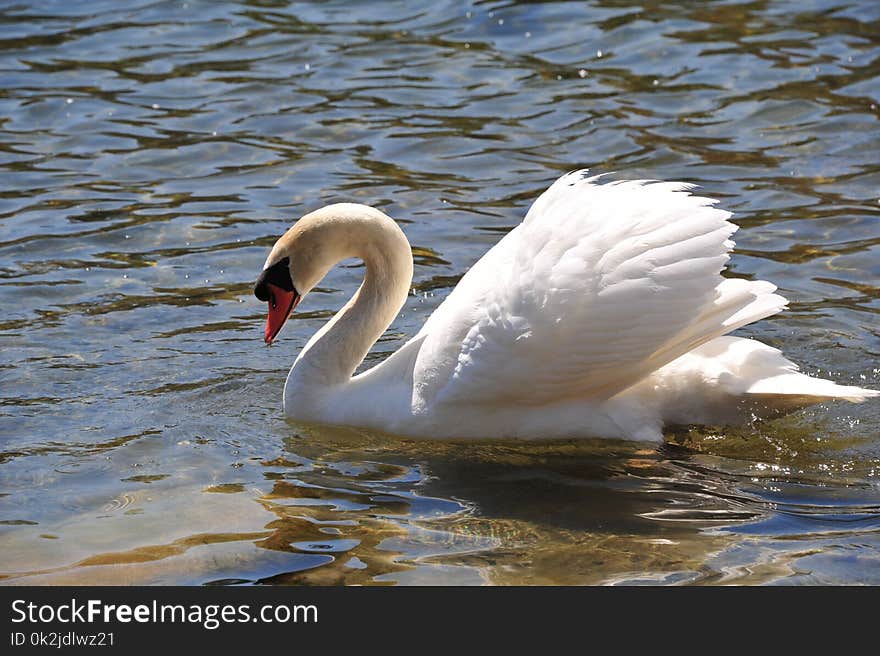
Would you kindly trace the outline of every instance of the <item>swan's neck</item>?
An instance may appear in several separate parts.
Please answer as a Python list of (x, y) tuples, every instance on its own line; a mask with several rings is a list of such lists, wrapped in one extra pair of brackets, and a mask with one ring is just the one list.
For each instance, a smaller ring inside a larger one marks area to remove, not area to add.
[(412, 280), (413, 264), (411, 249), (405, 236), (394, 221), (380, 212), (361, 206), (351, 206), (359, 209), (340, 221), (338, 246), (333, 258), (336, 262), (355, 256), (364, 262), (366, 272), (362, 285), (345, 306), (310, 339), (294, 363), (285, 386), (284, 405), (288, 414), (302, 414), (295, 410), (326, 396), (327, 388), (347, 385), (356, 369), (373, 345), (395, 318), (407, 298)]

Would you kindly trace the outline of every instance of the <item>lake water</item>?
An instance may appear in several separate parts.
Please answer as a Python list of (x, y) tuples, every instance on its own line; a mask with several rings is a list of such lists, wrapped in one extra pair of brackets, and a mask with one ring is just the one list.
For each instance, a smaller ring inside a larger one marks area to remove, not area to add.
[(299, 216), (326, 203), (349, 200), (378, 206), (400, 220), (416, 254), (414, 290), (403, 312), (368, 356), (374, 364), (413, 335), (471, 264), (522, 218), (532, 200), (560, 174), (573, 168), (695, 183), (733, 212), (740, 229), (730, 269), (737, 276), (768, 278), (791, 300), (790, 310), (738, 332), (781, 348), (807, 371), (848, 383), (880, 388), (880, 2), (851, 1), (463, 3), (443, 0), (387, 3), (174, 0), (3, 2), (0, 17), (0, 569), (3, 583), (190, 584), (880, 583), (880, 403), (828, 405), (740, 430), (694, 430), (672, 434), (664, 446), (593, 440), (538, 444), (491, 441), (472, 444), (394, 440), (358, 431), (304, 430), (281, 417), (281, 389), (296, 352), (358, 286), (362, 268), (338, 267), (303, 304), (275, 347), (262, 344), (266, 307), (250, 294), (271, 243)]

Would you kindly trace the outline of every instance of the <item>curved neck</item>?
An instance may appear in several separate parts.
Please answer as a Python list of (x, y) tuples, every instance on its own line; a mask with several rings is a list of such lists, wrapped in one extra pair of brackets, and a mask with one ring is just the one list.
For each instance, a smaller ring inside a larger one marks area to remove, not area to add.
[(359, 258), (364, 262), (366, 271), (363, 283), (346, 305), (309, 340), (292, 367), (285, 388), (285, 407), (296, 399), (287, 396), (310, 396), (320, 388), (347, 383), (372, 346), (392, 322), (405, 302), (412, 281), (413, 263), (410, 245), (403, 233), (394, 221), (379, 211), (363, 206), (344, 206), (349, 212), (339, 216), (327, 239), (335, 238), (331, 258), (332, 264), (351, 257)]

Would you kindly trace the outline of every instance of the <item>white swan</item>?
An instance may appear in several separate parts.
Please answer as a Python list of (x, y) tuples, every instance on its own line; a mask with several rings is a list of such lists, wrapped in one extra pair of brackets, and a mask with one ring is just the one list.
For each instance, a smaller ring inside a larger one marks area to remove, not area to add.
[(272, 247), (254, 294), (270, 304), (265, 340), (271, 344), (298, 303), (338, 261), (355, 256), (365, 262), (365, 280), (349, 302), (307, 342), (290, 370), (282, 402), (287, 415), (302, 422), (356, 426), (412, 437), (484, 438), (489, 437), (554, 438), (587, 436), (662, 441), (664, 424), (737, 424), (756, 416), (776, 415), (831, 398), (859, 402), (880, 392), (805, 376), (777, 350), (754, 340), (724, 336), (731, 331), (780, 311), (787, 305), (772, 283), (720, 277), (733, 245), (730, 213), (713, 207), (716, 201), (691, 195), (687, 184), (644, 181), (599, 183), (579, 170), (560, 178), (536, 200), (523, 221), (473, 266), (415, 336), (382, 363), (354, 377), (353, 372), (402, 307), (411, 287), (413, 263), (410, 245), (395, 221), (376, 209), (356, 204), (333, 204), (300, 218)]

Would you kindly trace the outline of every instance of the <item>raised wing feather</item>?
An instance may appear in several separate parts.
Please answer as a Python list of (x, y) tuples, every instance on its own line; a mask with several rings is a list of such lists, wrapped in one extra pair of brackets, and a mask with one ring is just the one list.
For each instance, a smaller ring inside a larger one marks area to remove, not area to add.
[(778, 311), (785, 303), (770, 284), (722, 280), (720, 273), (734, 244), (729, 238), (737, 228), (727, 220), (731, 214), (713, 207), (715, 201), (691, 195), (687, 184), (643, 181), (597, 183), (597, 177), (586, 177), (586, 170), (565, 175), (537, 199), (524, 220), (472, 267), (415, 338), (423, 341), (414, 368), (414, 404), (461, 402), (538, 404), (571, 397), (608, 398), (697, 345), (745, 323)]

